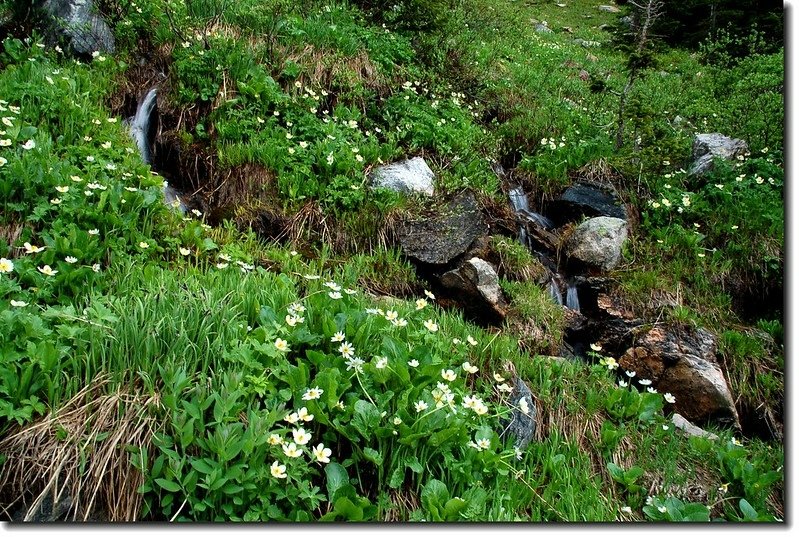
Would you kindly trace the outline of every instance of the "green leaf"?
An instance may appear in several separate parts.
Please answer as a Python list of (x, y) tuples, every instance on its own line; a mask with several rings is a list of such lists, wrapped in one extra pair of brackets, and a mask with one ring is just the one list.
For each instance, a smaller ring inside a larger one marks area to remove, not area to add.
[(395, 489), (400, 487), (404, 482), (404, 477), (405, 473), (404, 468), (405, 467), (397, 466), (391, 474), (389, 481), (389, 487)]
[(430, 435), (429, 444), (434, 447), (438, 447), (452, 437), (460, 433), (460, 429), (456, 428), (447, 428), (436, 432)]
[(325, 472), (327, 479), (327, 483), (328, 501), (332, 502), (336, 492), (344, 486), (349, 484), (349, 478), (346, 470), (340, 463), (332, 462), (325, 467)]
[(363, 509), (355, 504), (347, 497), (340, 497), (334, 504), (334, 508), (337, 514), (349, 521), (361, 521), (364, 519), (363, 514)]
[(422, 504), (429, 512), (434, 521), (439, 521), (443, 520), (441, 511), (449, 498), (449, 493), (446, 485), (442, 482), (432, 478), (424, 487), (422, 491), (421, 498)]
[(702, 522), (708, 522), (710, 521), (708, 508), (704, 505), (697, 503), (689, 503), (684, 506), (683, 513), (683, 521)]
[(378, 466), (382, 465), (383, 460), (382, 456), (377, 450), (367, 447), (363, 449), (365, 459), (373, 463)]
[(613, 479), (618, 482), (624, 484), (624, 470), (613, 462), (609, 462), (606, 466)]
[(202, 243), (202, 250), (206, 252), (212, 250), (214, 250), (218, 248), (218, 246), (213, 240), (209, 238), (205, 238)]
[(380, 419), (380, 412), (378, 408), (370, 402), (360, 399), (354, 403), (354, 414), (351, 423), (363, 438), (370, 438), (374, 429), (378, 426)]
[(214, 469), (210, 463), (214, 462), (209, 459), (205, 458), (203, 459), (193, 459), (191, 462), (192, 467), (199, 472), (203, 474), (210, 474)]
[(177, 492), (181, 490), (179, 485), (172, 481), (162, 478), (156, 478), (155, 481), (160, 487), (168, 491), (173, 492)]
[(457, 520), (461, 511), (463, 510), (466, 505), (466, 503), (463, 499), (459, 498), (453, 498), (448, 500), (444, 506), (444, 520), (450, 521)]
[(739, 502), (739, 507), (741, 511), (744, 516), (744, 521), (754, 521), (758, 520), (758, 513), (746, 499), (742, 498)]
[(416, 456), (411, 456), (405, 460), (405, 465), (415, 473), (422, 473), (423, 467)]
[(644, 471), (642, 468), (634, 466), (625, 472), (625, 481), (629, 484), (635, 483), (633, 482), (643, 475)]

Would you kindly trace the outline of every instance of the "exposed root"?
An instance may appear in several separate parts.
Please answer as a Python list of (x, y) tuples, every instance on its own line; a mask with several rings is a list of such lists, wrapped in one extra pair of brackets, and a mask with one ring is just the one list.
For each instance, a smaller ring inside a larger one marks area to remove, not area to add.
[(104, 393), (109, 383), (109, 377), (95, 379), (62, 407), (34, 423), (6, 437), (0, 444), (0, 452), (8, 457), (0, 473), (0, 497), (5, 517), (10, 518), (13, 511), (25, 506), (24, 521), (41, 521), (42, 504), (52, 502), (52, 515), (59, 511), (60, 519), (78, 520), (101, 519), (109, 521), (135, 521), (140, 511), (142, 498), (137, 490), (143, 483), (143, 476), (133, 465), (129, 452), (148, 453), (155, 423), (148, 410), (159, 403), (158, 396), (132, 392), (122, 386), (110, 394)]

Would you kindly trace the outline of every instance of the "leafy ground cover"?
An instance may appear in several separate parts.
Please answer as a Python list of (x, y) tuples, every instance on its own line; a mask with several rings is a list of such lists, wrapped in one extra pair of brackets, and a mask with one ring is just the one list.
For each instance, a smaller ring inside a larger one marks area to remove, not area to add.
[[(720, 439), (684, 438), (670, 422), (669, 394), (650, 393), (597, 348), (593, 365), (564, 362), (536, 354), (557, 347), (563, 315), (529, 279), (535, 263), (505, 238), (493, 239), (508, 279), (502, 283), (520, 316), (534, 319), (545, 336), (522, 344), (510, 327), (479, 328), (438, 302), (395, 250), (383, 250), (395, 215), (415, 208), (395, 195), (366, 188), (367, 171), (403, 155), (423, 154), (435, 169), (441, 193), (470, 188), (500, 204), (506, 194), (489, 161), (502, 161), (545, 202), (579, 173), (608, 173), (641, 217), (621, 270), (614, 273), (625, 296), (645, 309), (653, 291), (669, 290), (682, 298), (669, 317), (717, 329), (731, 386), (751, 406), (770, 400), (776, 413), (784, 393), (781, 310), (765, 307), (749, 312), (746, 298), (781, 293), (784, 253), (781, 79), (782, 53), (756, 53), (743, 60), (708, 63), (700, 55), (664, 48), (630, 93), (625, 144), (615, 148), (618, 95), (626, 82), (625, 57), (600, 26), (617, 20), (590, 2), (434, 2), (424, 8), (429, 25), (412, 28), (408, 14), (421, 10), (420, 2), (400, 2), (393, 12), (375, 3), (142, 1), (107, 3), (121, 51), (76, 61), (34, 36), (4, 39), (0, 75), (0, 192), (0, 332), (0, 480), (7, 513), (28, 505), (57, 481), (72, 497), (70, 516), (144, 520), (631, 521), (775, 520), (783, 516), (783, 445), (709, 427)], [(214, 161), (209, 195), (186, 216), (161, 202), (164, 178), (144, 165), (124, 127), (119, 95), (141, 73), (136, 56), (144, 52), (168, 68), (161, 113), (184, 147)], [(749, 140), (752, 154), (699, 181), (684, 173), (694, 131), (719, 131)], [(537, 397), (514, 408), (538, 414), (535, 440), (520, 451), (503, 433), (514, 379), (523, 378)], [(268, 209), (296, 219), (290, 241), (270, 241), (211, 216), (221, 206), (240, 224)], [(255, 168), (263, 180), (222, 196), (218, 179)], [(535, 31), (546, 20), (553, 33)]]

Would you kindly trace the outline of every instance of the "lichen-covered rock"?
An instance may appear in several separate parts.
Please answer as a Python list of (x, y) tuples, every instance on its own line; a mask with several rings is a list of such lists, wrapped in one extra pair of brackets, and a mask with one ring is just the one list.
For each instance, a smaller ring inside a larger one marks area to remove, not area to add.
[(444, 265), (466, 252), (475, 239), (488, 233), (489, 229), (473, 194), (466, 191), (431, 214), (419, 215), (401, 222), (396, 228), (396, 236), (404, 254), (409, 257), (424, 263)]
[(115, 42), (113, 33), (104, 19), (97, 12), (92, 0), (45, 0), (41, 5), (42, 11), (46, 17), (49, 30), (57, 40), (64, 39), (77, 54), (88, 55), (94, 52), (114, 53), (115, 49)]
[(388, 189), (405, 194), (421, 194), (427, 196), (432, 196), (434, 192), (434, 174), (422, 157), (417, 157), (376, 168), (371, 175), (371, 183), (373, 187)]
[(609, 270), (615, 267), (621, 259), (622, 246), (627, 237), (627, 224), (623, 219), (608, 217), (595, 217), (587, 220), (577, 227), (567, 242), (567, 255), (571, 258), (591, 266), (605, 270)]
[(723, 135), (719, 133), (709, 133), (707, 134), (697, 134), (694, 139), (692, 150), (692, 162), (689, 168), (689, 175), (702, 175), (712, 170), (714, 165), (714, 159), (719, 158), (727, 160), (733, 160), (748, 153), (749, 148), (746, 142), (740, 139), (734, 139)]
[(646, 378), (652, 381), (652, 385), (661, 393), (670, 392), (675, 398), (674, 409), (691, 421), (703, 423), (713, 421), (740, 427), (734, 400), (720, 367), (715, 358), (716, 338), (709, 332), (703, 329), (665, 327), (657, 326), (640, 336), (634, 344), (619, 360), (621, 367), (636, 372), (636, 379)]

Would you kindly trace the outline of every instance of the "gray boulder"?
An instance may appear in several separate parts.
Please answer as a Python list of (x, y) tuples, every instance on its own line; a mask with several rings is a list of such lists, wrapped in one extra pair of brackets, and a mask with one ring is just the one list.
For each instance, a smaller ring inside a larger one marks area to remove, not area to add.
[(599, 5), (598, 8), (601, 11), (611, 13), (619, 13), (621, 9), (616, 6), (612, 5)]
[(627, 224), (623, 219), (608, 217), (596, 217), (587, 220), (577, 227), (567, 242), (566, 250), (569, 257), (586, 264), (605, 270), (609, 270), (615, 267), (621, 259), (621, 252), (622, 246), (627, 237)]
[(460, 301), (464, 303), (464, 308), (477, 315), (484, 315), (488, 312), (502, 319), (506, 316), (507, 305), (499, 284), (499, 279), (495, 269), (491, 264), (477, 257), (472, 257), (457, 269), (449, 271), (442, 275), (441, 282), (444, 287), (458, 292)]
[(65, 40), (76, 53), (86, 55), (96, 51), (113, 54), (115, 50), (115, 42), (113, 34), (105, 20), (97, 13), (92, 0), (44, 0), (41, 6), (54, 41)]
[(511, 394), (509, 402), (512, 409), (510, 420), (504, 420), (503, 425), (503, 430), (500, 436), (503, 439), (509, 436), (514, 439), (514, 446), (520, 450), (524, 450), (532, 439), (535, 433), (537, 425), (537, 409), (535, 403), (535, 399), (526, 383), (516, 376), (514, 379), (514, 388)]
[(371, 175), (371, 183), (373, 187), (387, 189), (406, 194), (422, 194), (426, 196), (432, 196), (434, 192), (434, 174), (421, 156), (376, 168)]
[(465, 191), (448, 203), (434, 211), (409, 218), (398, 224), (396, 231), (396, 237), (405, 255), (423, 263), (442, 265), (465, 253), (477, 237), (487, 234), (489, 229), (473, 194)]
[(697, 134), (694, 139), (692, 150), (692, 162), (689, 168), (689, 175), (702, 175), (713, 169), (714, 163), (714, 159), (719, 158), (727, 160), (733, 160), (749, 152), (749, 148), (746, 142), (740, 139), (734, 139), (723, 135), (719, 133), (709, 133), (707, 134)]
[(640, 336), (619, 360), (620, 366), (637, 373), (635, 379), (648, 378), (660, 393), (670, 392), (675, 398), (674, 410), (693, 422), (705, 423), (712, 420), (724, 424), (729, 424), (741, 428), (733, 397), (715, 355), (717, 344), (715, 336), (703, 329), (656, 326)]
[(550, 33), (554, 32), (552, 30), (548, 25), (546, 21), (542, 22), (535, 25), (535, 31), (539, 33)]

